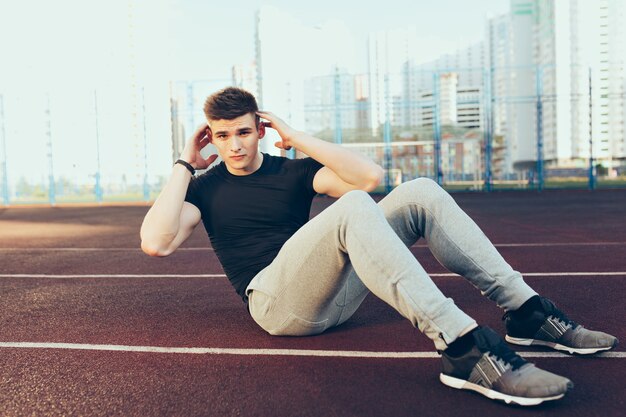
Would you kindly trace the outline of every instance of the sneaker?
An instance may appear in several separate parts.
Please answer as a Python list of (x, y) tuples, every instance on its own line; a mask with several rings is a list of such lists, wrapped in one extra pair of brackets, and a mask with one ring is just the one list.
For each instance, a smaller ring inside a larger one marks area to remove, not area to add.
[(480, 327), (472, 333), (475, 344), (470, 351), (458, 357), (453, 357), (442, 351), (443, 369), (439, 380), (444, 384), (453, 388), (471, 390), (479, 393), (491, 399), (503, 401), (508, 404), (512, 403), (524, 406), (536, 405), (546, 401), (561, 399), (569, 389), (573, 388), (573, 383), (568, 379), (540, 369), (523, 359), (507, 346), (499, 335), (487, 327)]
[(503, 317), (507, 331), (505, 338), (507, 342), (518, 345), (529, 346), (534, 345), (545, 346), (572, 354), (591, 354), (612, 349), (618, 344), (618, 338), (602, 332), (589, 330), (571, 320), (555, 306), (553, 302), (540, 296), (543, 311), (536, 311), (524, 320), (515, 319), (508, 311)]

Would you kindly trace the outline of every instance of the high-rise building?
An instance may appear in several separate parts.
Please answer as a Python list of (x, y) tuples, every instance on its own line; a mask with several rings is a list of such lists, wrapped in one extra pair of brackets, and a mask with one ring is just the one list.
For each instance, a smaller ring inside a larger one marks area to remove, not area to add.
[(607, 166), (616, 166), (619, 160), (626, 158), (624, 128), (625, 124), (624, 105), (626, 50), (624, 19), (625, 3), (619, 0), (586, 1), (582, 0), (511, 0), (511, 14), (491, 19), (488, 24), (489, 65), (492, 69), (492, 91), (496, 99), (493, 108), (495, 133), (504, 135), (507, 148), (507, 164), (522, 170), (534, 170), (539, 153), (538, 138), (542, 138), (541, 156), (549, 166), (585, 166), (592, 149), (594, 157)]
[[(203, 111), (204, 103), (208, 95), (218, 90), (227, 86), (228, 80), (191, 80), (189, 81), (178, 81), (170, 83), (170, 100), (171, 130), (172, 134), (171, 138), (172, 160), (178, 159), (189, 137), (206, 119)], [(203, 156), (207, 157), (211, 154), (216, 153), (214, 145), (210, 144), (201, 152)]]
[(172, 164), (179, 158), (186, 144), (186, 132), (184, 124), (180, 117), (181, 113), (181, 107), (179, 99), (172, 96), (170, 98), (171, 126), (172, 132), (172, 141), (171, 148), (172, 152), (171, 159)]
[[(306, 125), (304, 88), (305, 80), (322, 75), (333, 74), (337, 68), (352, 70), (355, 62), (355, 48), (352, 36), (344, 24), (335, 20), (313, 27), (307, 27), (292, 16), (272, 6), (262, 6), (257, 14), (256, 31), (256, 55), (258, 99), (262, 107), (273, 112), (296, 128), (302, 128)], [(279, 150), (273, 147), (271, 141), (262, 141), (262, 151), (277, 154)]]
[[(406, 96), (405, 91), (406, 87), (403, 75), (408, 70), (407, 63), (419, 56), (419, 48), (418, 39), (415, 28), (406, 28), (370, 33), (368, 40), (368, 68), (370, 93), (372, 133), (379, 136), (388, 117), (391, 124), (406, 124), (405, 108), (398, 108), (398, 97)], [(394, 99), (396, 103), (395, 110), (393, 104)]]
[(511, 14), (507, 13), (488, 19), (485, 32), (486, 58), (485, 62), (492, 99), (491, 106), (491, 120), (494, 137), (500, 137), (498, 161), (503, 169), (499, 172), (507, 177), (513, 173), (512, 147), (512, 132), (510, 125), (514, 117), (511, 113), (513, 109), (513, 105), (505, 100), (511, 93), (515, 79), (510, 74), (512, 70), (513, 49), (511, 29)]
[(368, 46), (369, 56), (370, 95), (372, 130), (376, 136), (382, 137), (384, 123), (388, 120), (392, 128), (392, 140), (409, 142), (395, 142), (392, 154), (395, 165), (402, 171), (402, 175), (433, 175), (434, 159), (434, 130), (436, 123), (440, 128), (445, 128), (440, 143), (441, 169), (446, 179), (478, 179), (482, 168), (480, 143), (482, 137), (479, 131), (484, 128), (483, 83), (485, 72), (485, 47), (482, 41), (424, 63), (423, 56), (424, 47), (413, 28), (402, 30), (384, 31), (370, 34)]
[[(596, 128), (594, 142), (600, 149), (594, 149), (594, 156), (603, 159), (608, 168), (613, 168), (626, 162), (626, 3), (621, 0), (599, 0), (597, 4), (598, 18), (594, 25), (599, 33), (597, 48), (598, 53), (595, 57), (597, 61), (592, 79), (592, 91), (595, 91), (593, 107), (599, 111), (593, 115), (592, 125)], [(585, 1), (577, 0), (572, 1), (581, 8), (581, 20), (586, 21), (584, 15), (588, 12), (582, 7), (590, 7)]]
[(512, 0), (510, 14), (510, 44), (511, 52), (510, 67), (502, 68), (503, 73), (512, 81), (507, 95), (503, 97), (508, 107), (506, 124), (507, 128), (506, 134), (512, 155), (511, 160), (513, 167), (520, 170), (534, 168), (536, 159), (536, 142), (537, 132), (532, 126), (536, 126), (536, 108), (534, 98), (537, 92), (535, 73), (534, 41), (533, 30), (535, 23), (536, 8), (532, 2), (524, 2)]
[[(414, 58), (404, 64), (403, 81), (403, 95), (405, 100), (404, 111), (401, 124), (408, 126), (421, 126), (425, 124), (423, 117), (426, 108), (432, 105), (428, 103), (427, 97), (438, 97), (440, 109), (440, 123), (445, 124), (452, 124), (461, 126), (482, 128), (482, 98), (480, 94), (483, 90), (482, 86), (484, 78), (485, 66), (485, 50), (483, 41), (444, 55), (437, 60), (417, 65)], [(437, 92), (435, 95), (435, 81), (437, 84)], [(474, 122), (478, 116), (478, 123)], [(453, 111), (450, 106), (454, 107)]]
[(357, 99), (356, 89), (357, 84), (355, 75), (337, 71), (334, 75), (329, 75), (314, 77), (304, 81), (305, 121), (305, 128), (308, 132), (317, 133), (327, 130), (350, 129), (356, 129), (358, 124)]

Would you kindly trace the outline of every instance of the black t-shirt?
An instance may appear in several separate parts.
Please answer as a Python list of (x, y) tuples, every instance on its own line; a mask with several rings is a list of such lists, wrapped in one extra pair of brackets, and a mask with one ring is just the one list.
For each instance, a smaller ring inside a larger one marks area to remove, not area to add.
[(200, 210), (202, 220), (216, 254), (229, 280), (242, 299), (246, 300), (244, 292), (249, 283), (256, 274), (272, 262), (283, 245), (294, 233), (308, 221), (312, 199), (316, 193), (313, 188), (313, 179), (316, 173), (323, 165), (311, 158), (291, 159), (273, 156), (264, 153), (261, 167), (251, 175), (237, 176), (230, 173), (223, 162), (191, 181), (185, 199)]

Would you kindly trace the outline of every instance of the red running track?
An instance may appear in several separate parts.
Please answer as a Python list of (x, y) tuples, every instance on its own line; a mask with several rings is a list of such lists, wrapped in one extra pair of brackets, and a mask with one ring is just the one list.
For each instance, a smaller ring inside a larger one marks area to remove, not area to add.
[[(371, 296), (349, 322), (318, 337), (278, 338), (267, 335), (254, 324), (224, 277), (198, 277), (202, 274), (223, 274), (202, 228), (198, 228), (181, 251), (165, 259), (150, 258), (138, 251), (138, 229), (147, 206), (103, 207), (12, 208), (0, 210), (0, 342), (22, 342), (137, 346), (303, 350), (377, 352), (433, 352), (432, 344), (388, 306)], [(439, 358), (414, 358), (330, 357), (171, 353), (63, 349), (0, 347), (0, 415), (97, 415), (144, 416), (148, 415), (375, 416), (529, 415), (622, 416), (624, 407), (623, 371), (625, 358), (622, 345), (609, 357), (542, 357), (530, 359), (547, 369), (569, 376), (577, 386), (564, 400), (529, 409), (505, 406), (471, 393), (455, 391), (438, 383)], [(514, 267), (530, 274), (526, 279), (538, 291), (556, 300), (577, 322), (613, 333), (625, 341), (623, 290), (626, 277), (626, 191), (534, 193), (454, 194), (455, 199), (468, 211)], [(434, 281), (474, 318), (502, 333), (501, 311), (459, 277), (437, 276)], [(412, 250), (429, 273), (446, 273), (420, 244)], [(315, 200), (313, 215), (333, 201), (325, 198)], [(161, 277), (111, 277), (117, 274), (153, 274)], [(69, 278), (35, 277), (39, 274), (63, 274)], [(541, 349), (522, 348), (522, 352), (550, 353)], [(547, 274), (588, 272), (583, 276)], [(184, 273), (193, 277), (173, 278)]]

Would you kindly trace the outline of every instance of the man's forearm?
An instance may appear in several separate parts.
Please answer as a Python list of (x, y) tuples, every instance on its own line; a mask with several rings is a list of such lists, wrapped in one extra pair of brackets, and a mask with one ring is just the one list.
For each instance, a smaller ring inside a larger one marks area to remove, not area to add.
[(379, 181), (382, 176), (382, 168), (374, 162), (367, 158), (345, 147), (325, 141), (302, 132), (298, 132), (293, 135), (290, 142), (293, 146), (332, 170), (344, 181), (355, 186), (365, 186), (370, 183)]
[(160, 243), (166, 243), (170, 241), (175, 237), (179, 230), (180, 216), (191, 174), (184, 166), (177, 164), (173, 167), (172, 174), (156, 200), (146, 215), (142, 224), (140, 233), (142, 241), (146, 239)]

